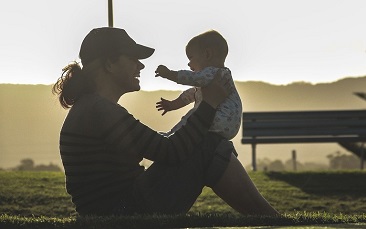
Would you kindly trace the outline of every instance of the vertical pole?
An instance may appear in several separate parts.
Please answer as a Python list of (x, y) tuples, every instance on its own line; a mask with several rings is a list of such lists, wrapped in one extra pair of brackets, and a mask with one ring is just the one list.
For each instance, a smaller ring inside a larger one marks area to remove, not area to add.
[(256, 145), (254, 142), (252, 145), (252, 163), (253, 171), (257, 171), (256, 158)]
[(298, 170), (297, 169), (297, 159), (296, 150), (293, 150), (292, 153), (293, 168), (294, 171)]
[(109, 27), (113, 27), (113, 5), (112, 0), (108, 0), (108, 25)]

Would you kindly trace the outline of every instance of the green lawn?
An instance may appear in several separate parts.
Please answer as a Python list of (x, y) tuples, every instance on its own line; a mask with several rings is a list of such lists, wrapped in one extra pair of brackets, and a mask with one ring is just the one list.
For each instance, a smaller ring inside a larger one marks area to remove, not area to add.
[(260, 191), (272, 205), (282, 213), (281, 217), (272, 218), (254, 217), (245, 217), (239, 215), (216, 196), (209, 188), (205, 188), (188, 215), (178, 216), (137, 216), (133, 217), (83, 218), (77, 217), (69, 197), (64, 188), (64, 174), (59, 172), (14, 172), (0, 171), (0, 228), (78, 228), (82, 227), (91, 228), (116, 228), (157, 228), (219, 226), (243, 226), (254, 225), (258, 226), (275, 225), (299, 225), (353, 223), (366, 223), (366, 173), (358, 171), (343, 172), (303, 172), (299, 173), (289, 172), (274, 173), (251, 172), (250, 175)]

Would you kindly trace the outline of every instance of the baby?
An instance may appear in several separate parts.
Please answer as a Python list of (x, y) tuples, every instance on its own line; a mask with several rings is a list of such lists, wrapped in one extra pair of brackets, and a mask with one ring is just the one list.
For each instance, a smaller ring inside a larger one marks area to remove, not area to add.
[(195, 101), (194, 107), (168, 132), (164, 135), (170, 135), (180, 128), (185, 125), (188, 118), (199, 105), (202, 100), (202, 95), (201, 88), (209, 84), (216, 74), (220, 74), (220, 77), (227, 79), (233, 89), (231, 93), (225, 101), (218, 106), (210, 131), (218, 134), (230, 140), (235, 137), (239, 130), (241, 122), (242, 112), (242, 104), (238, 93), (235, 87), (231, 73), (229, 69), (225, 67), (225, 60), (228, 53), (228, 46), (226, 41), (221, 34), (213, 30), (211, 30), (192, 38), (188, 43), (186, 47), (186, 54), (189, 60), (188, 65), (192, 71), (186, 70), (172, 71), (163, 65), (159, 65), (156, 71), (156, 75), (173, 81), (179, 84), (194, 86), (181, 93), (179, 97), (171, 101), (161, 98), (161, 101), (157, 102), (157, 109), (163, 111), (162, 115), (170, 111), (181, 108)]

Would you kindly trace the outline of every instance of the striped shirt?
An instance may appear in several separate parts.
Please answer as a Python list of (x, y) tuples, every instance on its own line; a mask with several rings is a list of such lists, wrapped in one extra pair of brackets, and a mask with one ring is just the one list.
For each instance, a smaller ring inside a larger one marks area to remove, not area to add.
[(189, 119), (186, 125), (170, 137), (165, 137), (135, 119), (126, 109), (95, 94), (84, 96), (77, 101), (70, 110), (64, 122), (60, 135), (60, 152), (66, 176), (66, 189), (71, 196), (77, 211), (81, 214), (93, 214), (108, 213), (115, 204), (126, 196), (137, 176), (144, 172), (144, 168), (138, 164), (144, 158), (154, 161), (170, 164), (177, 164), (184, 160), (197, 146), (206, 134), (214, 117), (215, 110), (204, 101), (197, 110)]

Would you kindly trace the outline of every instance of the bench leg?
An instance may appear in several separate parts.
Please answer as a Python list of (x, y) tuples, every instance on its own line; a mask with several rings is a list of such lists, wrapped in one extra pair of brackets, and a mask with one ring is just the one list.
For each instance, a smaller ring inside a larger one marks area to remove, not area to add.
[(257, 171), (256, 158), (256, 144), (252, 144), (252, 167), (253, 171)]

